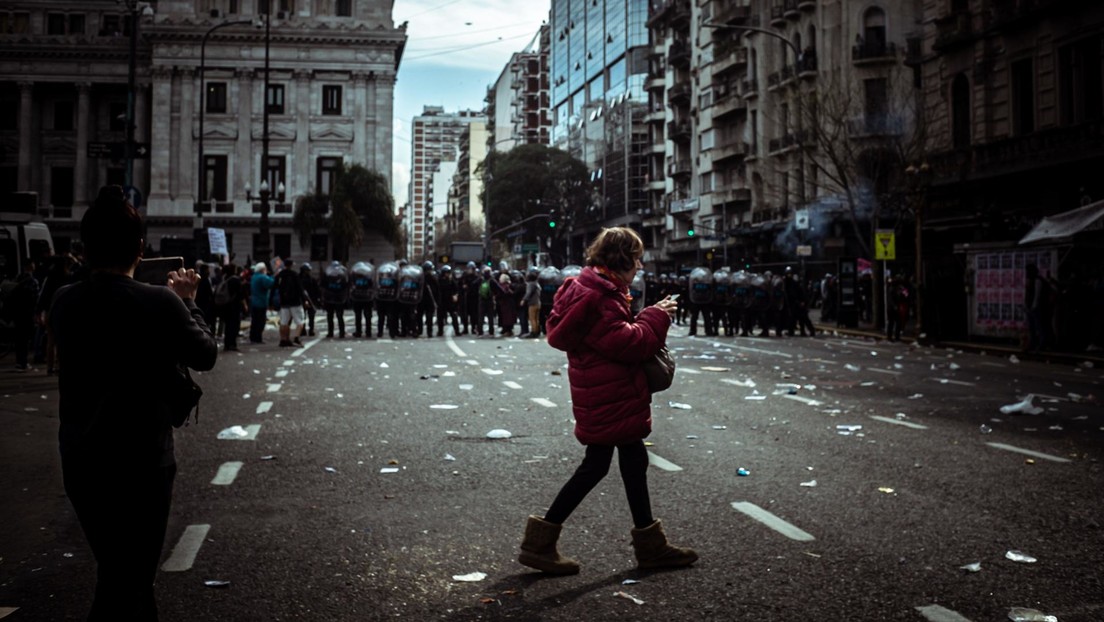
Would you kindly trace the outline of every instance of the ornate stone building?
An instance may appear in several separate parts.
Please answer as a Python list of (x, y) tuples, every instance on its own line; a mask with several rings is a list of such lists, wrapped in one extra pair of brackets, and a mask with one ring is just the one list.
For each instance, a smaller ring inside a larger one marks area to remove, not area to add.
[[(298, 195), (329, 190), (335, 169), (345, 162), (362, 164), (391, 178), (393, 86), (406, 39), (405, 28), (393, 25), (389, 0), (164, 0), (147, 5), (100, 0), (80, 2), (24, 2), (0, 12), (0, 84), (0, 109), (19, 122), (0, 126), (0, 190), (37, 190), (43, 209), (60, 239), (71, 238), (84, 209), (103, 183), (123, 183), (125, 164), (116, 146), (125, 139), (132, 15), (138, 16), (134, 117), (138, 157), (134, 161), (133, 185), (144, 195), (149, 241), (156, 251), (192, 256), (204, 249), (203, 226), (225, 229), (231, 252), (241, 260), (253, 256), (260, 217), (257, 195), (263, 180), (272, 187), (271, 244), (274, 255), (317, 258), (329, 257), (328, 239), (322, 232), (302, 251), (291, 229), (291, 206)], [(265, 89), (266, 17), (271, 18), (268, 30), (269, 84)], [(268, 117), (268, 159), (262, 162), (264, 120)]]

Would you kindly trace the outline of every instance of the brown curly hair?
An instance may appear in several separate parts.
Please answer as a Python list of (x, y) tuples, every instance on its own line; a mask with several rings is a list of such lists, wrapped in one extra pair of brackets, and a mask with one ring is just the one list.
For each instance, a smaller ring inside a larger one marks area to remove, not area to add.
[(637, 260), (641, 258), (644, 252), (643, 241), (633, 229), (625, 227), (604, 228), (584, 252), (587, 266), (601, 266), (617, 272), (627, 271), (635, 267)]

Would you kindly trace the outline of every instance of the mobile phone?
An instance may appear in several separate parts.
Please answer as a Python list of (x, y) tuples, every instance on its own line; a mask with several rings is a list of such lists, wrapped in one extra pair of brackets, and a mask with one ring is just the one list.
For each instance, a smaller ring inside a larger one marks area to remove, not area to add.
[(134, 273), (134, 279), (141, 282), (156, 285), (167, 285), (168, 273), (183, 269), (184, 263), (183, 257), (176, 257), (166, 257), (146, 259), (146, 258), (141, 259)]
[(668, 299), (672, 301), (676, 301), (679, 298), (680, 294), (675, 293), (677, 294), (669, 294)]

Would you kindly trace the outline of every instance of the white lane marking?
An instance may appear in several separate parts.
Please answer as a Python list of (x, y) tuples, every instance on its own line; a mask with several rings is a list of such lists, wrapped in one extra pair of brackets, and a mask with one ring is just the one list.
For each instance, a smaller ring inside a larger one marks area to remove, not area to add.
[(793, 358), (794, 355), (787, 353), (774, 350), (767, 350), (736, 345), (731, 346), (735, 349), (757, 353), (764, 354), (786, 358)]
[(649, 451), (648, 450), (649, 464), (665, 471), (674, 472), (682, 471), (683, 468)]
[(282, 364), (282, 366), (287, 367), (293, 366), (295, 364), (295, 360), (285, 360)]
[(219, 469), (216, 475), (210, 483), (213, 485), (229, 485), (233, 483), (244, 463), (237, 460), (220, 465)]
[(13, 613), (19, 609), (18, 607), (0, 607), (0, 619), (4, 618)]
[(733, 508), (789, 538), (798, 541), (812, 541), (816, 538), (810, 534), (752, 503), (746, 502), (731, 502)]
[(256, 410), (256, 414), (263, 414), (269, 412), (273, 406), (273, 402), (269, 401), (264, 401), (258, 405)]
[(457, 345), (452, 334), (446, 335), (446, 344), (458, 357), (462, 358), (466, 358), (467, 354)]
[(698, 370), (688, 368), (676, 366), (676, 372), (679, 372), (687, 374), (692, 374), (699, 375), (704, 373)]
[(750, 379), (742, 381), (726, 378), (722, 378), (721, 382), (735, 386), (743, 388), (753, 388), (757, 385)]
[(249, 441), (255, 441), (261, 427), (261, 424), (251, 424), (242, 427), (246, 432), (246, 436), (235, 436), (231, 438), (222, 440)]
[(169, 557), (161, 566), (162, 571), (169, 572), (179, 572), (189, 570), (193, 564), (200, 548), (205, 540), (210, 527), (208, 524), (188, 525)]
[(507, 387), (513, 389), (518, 390), (522, 389), (522, 385), (514, 381), (504, 381), (503, 384)]
[(488, 368), (483, 368), (482, 371), (484, 373), (491, 376), (500, 375), (505, 372), (501, 370), (492, 369)]
[(883, 369), (871, 367), (868, 367), (867, 370), (873, 372), (894, 375), (896, 376), (901, 374), (903, 372), (893, 370)]
[(952, 379), (930, 377), (927, 379), (942, 384), (952, 384), (961, 386), (965, 386), (972, 387), (977, 385), (972, 382), (960, 381)]
[(923, 430), (928, 429), (928, 427), (924, 425), (907, 421), (883, 416), (873, 415), (869, 418), (876, 420), (896, 425), (907, 427), (914, 429)]
[(289, 372), (288, 370), (280, 369), (282, 370), (277, 370), (274, 375), (277, 378), (283, 378), (287, 376), (288, 376)]
[(954, 611), (943, 607), (939, 605), (928, 605), (926, 606), (919, 606), (914, 608), (923, 616), (931, 622), (972, 622), (968, 619)]
[(787, 394), (783, 394), (782, 397), (796, 401), (806, 404), (810, 406), (820, 406), (824, 404), (817, 400), (810, 398), (798, 395)]
[(555, 403), (545, 398), (531, 398), (531, 401), (541, 406), (549, 408), (554, 408), (558, 406)]
[(477, 366), (479, 365), (478, 361), (477, 361), (473, 359), (468, 359), (464, 361), (466, 362), (465, 363), (471, 366)]
[(270, 393), (278, 392), (282, 386), (281, 384), (274, 383), (267, 385), (267, 392)]
[(301, 347), (292, 352), (291, 357), (298, 357), (300, 356), (312, 347), (322, 341), (322, 337), (319, 336), (313, 340), (307, 342)]
[(1072, 461), (1062, 457), (1017, 447), (1001, 443), (987, 442), (986, 444), (992, 447), (1041, 459), (1062, 463), (1068, 463)]

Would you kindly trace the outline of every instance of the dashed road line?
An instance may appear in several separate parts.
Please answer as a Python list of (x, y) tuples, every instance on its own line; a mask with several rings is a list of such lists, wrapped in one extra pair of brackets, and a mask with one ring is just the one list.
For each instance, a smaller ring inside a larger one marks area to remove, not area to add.
[(458, 357), (463, 358), (467, 358), (468, 355), (457, 345), (452, 334), (448, 334), (450, 335), (446, 335), (446, 344)]
[(277, 378), (283, 378), (289, 375), (289, 371), (284, 369), (280, 369), (275, 372), (274, 376)]
[(518, 390), (522, 389), (522, 385), (514, 381), (504, 381), (503, 384), (507, 387), (513, 389)]
[(491, 376), (500, 375), (505, 372), (501, 370), (487, 368), (483, 368), (482, 371), (484, 373)]
[(277, 383), (273, 383), (267, 385), (266, 391), (269, 393), (273, 393), (277, 392), (282, 388), (282, 384)]
[(273, 402), (269, 401), (264, 401), (259, 403), (256, 410), (256, 414), (263, 414), (269, 412), (273, 406)]
[(927, 379), (942, 384), (952, 384), (960, 386), (974, 387), (976, 384), (972, 382), (953, 380), (955, 379), (942, 378), (930, 377)]
[(804, 396), (789, 394), (783, 394), (782, 397), (809, 405), (810, 406), (819, 406), (823, 405), (823, 402), (810, 398)]
[(726, 378), (722, 378), (720, 381), (724, 383), (743, 388), (753, 388), (757, 385), (750, 379), (742, 381)]
[(539, 397), (537, 398), (531, 398), (531, 401), (541, 406), (549, 408), (553, 408), (557, 407), (557, 404), (545, 398)]
[(181, 536), (170, 556), (161, 566), (163, 572), (180, 572), (188, 570), (193, 566), (196, 557), (210, 529), (210, 525), (206, 524), (189, 525)]
[(649, 464), (665, 471), (674, 472), (683, 471), (683, 468), (657, 455), (648, 450)]
[(815, 540), (814, 536), (754, 504), (747, 502), (731, 502), (732, 507), (742, 513), (793, 540), (806, 542)]
[(1017, 447), (1001, 443), (991, 442), (985, 443), (991, 447), (1008, 451), (1032, 457), (1060, 463), (1068, 463), (1072, 461), (1065, 458), (1031, 450)]
[(322, 341), (322, 337), (318, 337), (313, 340), (306, 342), (304, 345), (292, 352), (291, 357), (299, 357), (312, 347)]
[(229, 485), (233, 483), (244, 463), (237, 460), (220, 465), (217, 473), (210, 483), (213, 485)]
[(954, 611), (943, 607), (939, 605), (927, 605), (915, 607), (916, 610), (930, 622), (972, 622), (968, 619)]
[(892, 375), (897, 376), (901, 374), (901, 371), (870, 367), (867, 368), (867, 370), (872, 372)]
[(873, 415), (869, 418), (891, 424), (898, 425), (914, 429), (923, 430), (928, 429), (928, 426), (904, 420), (899, 420), (894, 418), (876, 415)]

